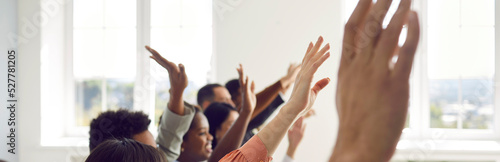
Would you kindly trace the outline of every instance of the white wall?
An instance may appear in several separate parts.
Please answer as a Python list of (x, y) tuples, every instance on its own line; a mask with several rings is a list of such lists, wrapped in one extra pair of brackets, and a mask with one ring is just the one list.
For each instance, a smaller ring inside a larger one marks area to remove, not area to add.
[[(64, 146), (64, 142), (41, 145), (42, 131), (47, 137), (54, 138), (62, 136), (60, 131), (46, 131), (55, 129), (42, 129), (42, 122), (47, 122), (49, 127), (53, 128), (60, 127), (65, 123), (60, 120), (54, 120), (63, 116), (61, 111), (42, 111), (42, 105), (47, 105), (44, 107), (56, 107), (63, 108), (60, 103), (64, 103), (59, 96), (43, 95), (42, 90), (45, 92), (51, 92), (54, 86), (61, 86), (60, 78), (55, 77), (64, 71), (64, 69), (55, 65), (60, 65), (61, 60), (46, 60), (47, 56), (52, 55), (61, 55), (64, 48), (62, 42), (63, 36), (62, 24), (64, 16), (64, 0), (18, 0), (18, 35), (22, 41), (19, 42), (19, 59), (18, 63), (19, 87), (19, 100), (20, 102), (18, 115), (19, 117), (19, 161), (23, 162), (40, 161), (48, 161), (61, 162), (70, 161), (73, 156), (87, 153), (87, 149), (83, 150), (79, 147), (70, 147)], [(42, 69), (48, 73), (42, 76)], [(53, 7), (61, 7), (58, 9)]]
[[(333, 80), (320, 95), (314, 107), (318, 115), (307, 120), (307, 127), (304, 139), (297, 151), (296, 161), (326, 161), (331, 153), (336, 136), (337, 124), (337, 117), (334, 105), (334, 91), (336, 83), (336, 76), (338, 65), (339, 52), (343, 25), (341, 5), (341, 0), (310, 0), (306, 1), (300, 0), (214, 0), (215, 9), (214, 14), (214, 47), (216, 76), (217, 82), (224, 83), (230, 79), (237, 77), (236, 68), (238, 63), (242, 63), (248, 75), (256, 81), (257, 90), (260, 90), (273, 83), (286, 74), (290, 62), (300, 63), (310, 41), (315, 42), (320, 34), (331, 44), (332, 57), (318, 70), (315, 80), (325, 77), (329, 77)], [(275, 161), (280, 161), (286, 152), (287, 142), (286, 136), (274, 156)]]

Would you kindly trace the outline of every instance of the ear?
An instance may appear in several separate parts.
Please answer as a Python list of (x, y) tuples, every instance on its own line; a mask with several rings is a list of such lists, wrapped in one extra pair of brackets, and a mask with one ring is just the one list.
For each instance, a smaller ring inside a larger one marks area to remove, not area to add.
[(184, 152), (185, 144), (185, 142), (182, 142), (181, 147), (181, 153)]
[(206, 100), (204, 102), (203, 100), (202, 106), (201, 104), (203, 111), (205, 111), (207, 107), (212, 103)]

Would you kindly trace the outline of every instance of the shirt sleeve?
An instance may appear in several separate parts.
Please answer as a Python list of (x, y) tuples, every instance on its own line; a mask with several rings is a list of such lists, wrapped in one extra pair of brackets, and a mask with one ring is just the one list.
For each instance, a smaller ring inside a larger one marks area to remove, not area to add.
[(284, 101), (281, 95), (278, 95), (268, 107), (264, 110), (262, 112), (249, 122), (247, 129), (242, 145), (246, 143), (249, 139), (253, 137), (256, 134), (252, 131), (255, 129), (259, 127), (263, 124), (264, 124), (267, 119), (278, 109), (280, 105), (284, 103)]
[(156, 141), (159, 146), (160, 151), (167, 157), (167, 161), (175, 161), (179, 157), (183, 137), (188, 131), (193, 118), (195, 114), (195, 107), (184, 101), (184, 115), (179, 115), (169, 110), (168, 108), (163, 112), (162, 119), (159, 126), (158, 135)]
[(283, 162), (294, 162), (294, 158), (293, 160), (290, 156), (286, 155), (285, 156), (283, 160)]
[(268, 152), (265, 146), (261, 140), (258, 136), (254, 136), (254, 137), (250, 139), (247, 143), (237, 150), (235, 150), (231, 152), (222, 158), (219, 162), (268, 162), (272, 161), (272, 157), (268, 157)]

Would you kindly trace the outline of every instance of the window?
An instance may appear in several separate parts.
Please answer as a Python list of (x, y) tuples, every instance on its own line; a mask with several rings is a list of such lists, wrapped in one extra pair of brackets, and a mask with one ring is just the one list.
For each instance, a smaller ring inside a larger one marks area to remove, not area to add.
[[(170, 85), (167, 72), (155, 62), (148, 57), (149, 53), (145, 51), (143, 45), (150, 45), (158, 51), (166, 58), (177, 63), (185, 64), (189, 82), (184, 98), (192, 103), (196, 103), (196, 93), (199, 88), (207, 83), (212, 52), (212, 2), (201, 0), (152, 0), (148, 1), (136, 0), (73, 0), (71, 32), (72, 38), (72, 74), (67, 77), (73, 85), (73, 90), (68, 94), (75, 99), (69, 119), (68, 132), (75, 132), (73, 128), (88, 129), (91, 119), (96, 117), (99, 112), (121, 108), (140, 110), (149, 113), (152, 123), (157, 123), (157, 119), (165, 109), (169, 96), (168, 90)], [(155, 124), (151, 124), (153, 129)]]
[[(176, 63), (181, 63), (185, 65), (189, 81), (188, 86), (184, 93), (184, 100), (196, 105), (196, 95), (198, 90), (207, 83), (212, 50), (212, 2), (204, 0), (151, 0), (151, 46), (157, 50), (166, 58)], [(168, 91), (170, 87), (168, 74), (164, 68), (160, 66), (155, 62), (151, 61), (153, 74), (156, 78), (155, 101), (155, 119), (158, 120), (161, 113), (165, 110), (169, 97)]]
[(77, 126), (88, 126), (92, 118), (96, 117), (99, 112), (109, 110), (121, 108), (131, 109), (133, 106), (133, 96), (134, 80), (136, 73), (136, 53), (137, 49), (136, 44), (136, 4), (135, 0), (74, 0), (73, 25), (73, 75), (75, 86), (75, 117)]
[(427, 53), (428, 67), (430, 116), (431, 114), (430, 128), (473, 129), (493, 129), (494, 99), (494, 91), (493, 87), (495, 70), (495, 31), (494, 8), (495, 4), (494, 0), (436, 0), (432, 1), (428, 1), (428, 32)]
[[(451, 138), (464, 139), (496, 139), (495, 134), (495, 114), (500, 113), (495, 110), (495, 73), (499, 62), (495, 62), (495, 0), (428, 0), (426, 1), (414, 1), (413, 9), (418, 11), (421, 21), (421, 43), (415, 60), (413, 73), (410, 80), (411, 90), (409, 113), (403, 137), (414, 138), (429, 138), (434, 130), (446, 132)], [(385, 27), (396, 10), (400, 0), (394, 0), (383, 23)], [(358, 1), (346, 0), (345, 22), (348, 19)], [(400, 46), (404, 42), (406, 31), (404, 27), (400, 41)]]

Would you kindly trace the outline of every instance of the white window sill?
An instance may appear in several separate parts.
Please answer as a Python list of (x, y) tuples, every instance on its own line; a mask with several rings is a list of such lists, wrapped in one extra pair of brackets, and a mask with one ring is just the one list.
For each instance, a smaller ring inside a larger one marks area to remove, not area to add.
[(500, 159), (500, 141), (486, 140), (403, 140), (405, 139), (399, 141), (395, 155), (393, 157), (393, 161), (444, 161), (491, 161), (496, 161)]

